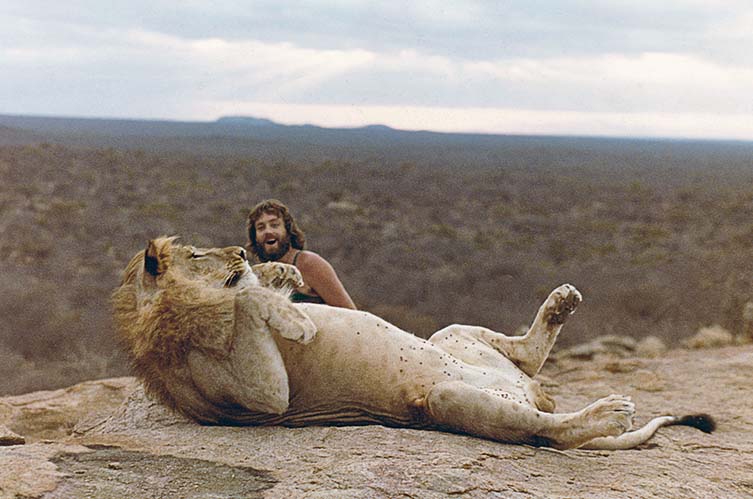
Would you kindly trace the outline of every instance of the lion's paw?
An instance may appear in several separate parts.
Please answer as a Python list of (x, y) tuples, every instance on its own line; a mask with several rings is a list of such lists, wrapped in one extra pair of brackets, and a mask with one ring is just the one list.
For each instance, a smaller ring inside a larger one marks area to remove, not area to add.
[(564, 284), (552, 291), (546, 301), (544, 306), (545, 308), (544, 319), (547, 324), (563, 324), (566, 320), (575, 310), (582, 300), (582, 296), (578, 290), (573, 286), (569, 284)]
[(306, 344), (313, 340), (317, 332), (317, 326), (306, 316), (301, 317), (296, 317), (287, 324), (280, 328), (279, 332), (282, 337), (299, 343)]
[(281, 288), (287, 286), (294, 288), (302, 287), (304, 283), (302, 276), (297, 268), (293, 265), (277, 262), (266, 262), (252, 266), (252, 269), (259, 279), (260, 285), (267, 287)]
[(285, 302), (284, 306), (276, 307), (273, 311), (268, 320), (269, 325), (279, 333), (283, 338), (305, 344), (313, 340), (317, 332), (317, 327), (307, 314), (299, 308), (289, 302)]
[(595, 427), (600, 436), (617, 436), (631, 429), (632, 425), (633, 417), (635, 413), (635, 406), (629, 397), (614, 394), (598, 400), (583, 410), (583, 416), (584, 420)]

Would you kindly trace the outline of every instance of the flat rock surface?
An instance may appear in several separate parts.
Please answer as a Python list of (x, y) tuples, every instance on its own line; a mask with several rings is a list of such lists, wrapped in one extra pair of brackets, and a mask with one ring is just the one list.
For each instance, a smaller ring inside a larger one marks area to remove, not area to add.
[(386, 428), (380, 426), (285, 428), (203, 427), (177, 417), (145, 398), (138, 384), (130, 377), (89, 382), (53, 392), (39, 392), (0, 399), (0, 425), (25, 438), (26, 444), (0, 447), (0, 497), (87, 498), (312, 498), (440, 498), (451, 497), (488, 498), (738, 498), (753, 498), (753, 407), (749, 401), (753, 385), (753, 345), (700, 350), (671, 350), (658, 359), (597, 355), (591, 360), (561, 358), (546, 365), (540, 380), (558, 402), (557, 412), (577, 409), (599, 397), (614, 393), (629, 394), (637, 404), (636, 425), (660, 414), (712, 413), (719, 429), (711, 436), (687, 427), (664, 427), (647, 445), (628, 451), (564, 451), (503, 444), (461, 435), (427, 431)]

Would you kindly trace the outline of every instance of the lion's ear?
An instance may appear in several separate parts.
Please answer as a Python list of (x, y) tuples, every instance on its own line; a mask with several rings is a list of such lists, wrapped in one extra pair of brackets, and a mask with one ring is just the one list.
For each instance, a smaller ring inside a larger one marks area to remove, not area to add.
[(145, 272), (153, 276), (156, 276), (160, 274), (160, 264), (159, 259), (158, 252), (155, 245), (153, 240), (149, 242), (145, 251)]
[(154, 277), (163, 274), (169, 266), (170, 262), (172, 243), (175, 238), (160, 237), (149, 241), (144, 256), (144, 268), (146, 273)]

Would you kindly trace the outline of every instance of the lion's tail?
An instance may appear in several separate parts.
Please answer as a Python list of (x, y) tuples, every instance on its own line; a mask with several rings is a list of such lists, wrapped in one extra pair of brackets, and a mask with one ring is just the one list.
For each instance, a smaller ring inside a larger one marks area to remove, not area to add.
[(644, 426), (636, 430), (627, 432), (615, 437), (603, 437), (594, 439), (579, 447), (580, 449), (603, 450), (616, 450), (629, 449), (637, 446), (649, 440), (659, 428), (666, 426), (679, 425), (694, 427), (706, 433), (712, 433), (716, 428), (716, 424), (713, 418), (707, 414), (698, 414), (679, 417), (677, 416), (665, 416), (657, 417), (651, 420)]

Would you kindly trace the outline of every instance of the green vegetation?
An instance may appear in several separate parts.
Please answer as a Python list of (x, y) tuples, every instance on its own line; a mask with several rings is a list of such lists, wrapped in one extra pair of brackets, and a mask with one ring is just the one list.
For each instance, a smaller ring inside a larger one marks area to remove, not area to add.
[(341, 139), (263, 142), (223, 136), (198, 139), (164, 139), (96, 137), (47, 138), (45, 144), (0, 146), (0, 352), (8, 362), (0, 370), (0, 394), (63, 386), (83, 379), (128, 373), (113, 334), (108, 299), (128, 259), (154, 236), (176, 234), (194, 245), (217, 246), (244, 243), (245, 210), (261, 198), (278, 197), (290, 205), (308, 236), (309, 248), (330, 259), (358, 305), (422, 336), (452, 322), (479, 324), (510, 333), (531, 320), (540, 302), (553, 287), (568, 281), (583, 291), (586, 300), (559, 343), (564, 346), (604, 334), (659, 335), (671, 344), (711, 322), (739, 329), (742, 305), (753, 297), (753, 146), (742, 144), (655, 142), (547, 138), (420, 135), (377, 136), (373, 141), (347, 131)]

